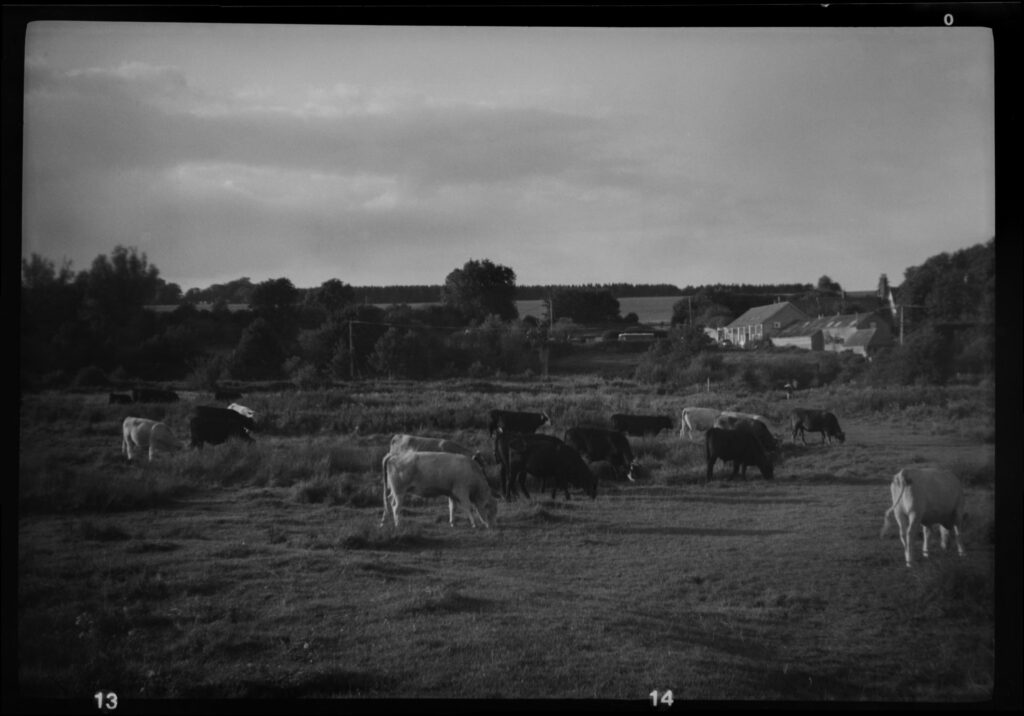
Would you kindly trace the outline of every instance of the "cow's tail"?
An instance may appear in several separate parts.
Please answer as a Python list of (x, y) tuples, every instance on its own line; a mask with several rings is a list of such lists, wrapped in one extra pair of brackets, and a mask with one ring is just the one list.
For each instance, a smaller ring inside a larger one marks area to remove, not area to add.
[(387, 471), (388, 460), (392, 457), (392, 453), (389, 451), (382, 460), (382, 486), (383, 512), (380, 525), (383, 526), (389, 513), (388, 494)]
[(879, 538), (884, 537), (891, 526), (891, 520), (896, 508), (903, 497), (906, 487), (906, 482), (903, 481), (898, 495), (891, 506), (887, 510), (884, 516), (883, 526), (880, 531)]

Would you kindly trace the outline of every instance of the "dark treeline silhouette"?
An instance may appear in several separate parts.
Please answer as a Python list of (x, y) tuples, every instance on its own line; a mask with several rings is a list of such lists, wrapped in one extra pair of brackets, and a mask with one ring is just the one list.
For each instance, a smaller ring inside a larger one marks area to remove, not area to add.
[[(888, 379), (903, 382), (920, 379), (941, 382), (954, 373), (988, 374), (993, 363), (996, 307), (994, 240), (950, 254), (942, 253), (906, 270), (904, 284), (892, 288), (897, 312), (888, 299), (888, 280), (879, 280), (879, 290), (850, 295), (826, 275), (815, 284), (718, 284), (684, 289), (664, 284), (597, 284), (516, 287), (512, 268), (474, 260), (450, 273), (442, 286), (354, 287), (335, 277), (314, 288), (297, 288), (284, 276), (253, 284), (247, 277), (185, 293), (159, 276), (159, 270), (134, 248), (116, 247), (109, 256), (98, 256), (87, 269), (79, 271), (34, 254), (22, 260), (20, 347), (22, 389), (69, 385), (127, 387), (140, 381), (178, 381), (211, 388), (226, 380), (252, 381), (289, 379), (302, 387), (374, 375), (417, 378), (477, 376), (540, 370), (538, 349), (551, 341), (551, 322), (518, 315), (514, 300), (553, 300), (554, 317), (582, 324), (629, 321), (618, 315), (618, 297), (677, 295), (672, 324), (701, 338), (704, 326), (726, 325), (753, 306), (789, 300), (810, 313), (877, 311), (898, 321), (907, 346), (893, 352)], [(686, 355), (665, 354), (684, 367), (701, 346), (691, 340)], [(176, 304), (176, 310), (151, 310), (153, 304)], [(650, 375), (668, 375), (660, 366)]]

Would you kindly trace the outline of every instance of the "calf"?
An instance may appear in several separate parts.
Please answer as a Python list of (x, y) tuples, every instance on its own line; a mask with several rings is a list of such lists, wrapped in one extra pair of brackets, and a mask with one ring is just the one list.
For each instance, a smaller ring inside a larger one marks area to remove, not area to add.
[(610, 419), (614, 429), (632, 436), (657, 435), (660, 431), (673, 429), (671, 418), (664, 416), (617, 414), (613, 414)]
[(148, 452), (148, 461), (152, 462), (154, 450), (175, 451), (186, 448), (184, 442), (175, 437), (173, 433), (166, 424), (146, 418), (126, 417), (122, 425), (122, 452), (130, 464), (133, 460), (137, 451), (142, 450)]
[(566, 500), (570, 499), (568, 487), (571, 485), (584, 490), (592, 499), (596, 498), (597, 488), (597, 478), (577, 451), (563, 443), (537, 442), (525, 446), (520, 455), (520, 460), (515, 463), (516, 471), (511, 477), (512, 481), (517, 482), (527, 497), (530, 497), (525, 485), (525, 478), (527, 473), (541, 480), (543, 485), (552, 484), (552, 500), (556, 497), (557, 491), (561, 488), (564, 492)]
[(622, 433), (615, 430), (582, 426), (576, 426), (567, 430), (564, 437), (564, 442), (573, 448), (589, 462), (606, 461), (612, 464), (618, 472), (630, 481), (635, 481), (634, 476), (639, 468), (639, 463), (634, 457), (627, 437)]
[[(543, 434), (507, 432), (499, 428), (494, 437), (494, 445), (493, 452), (495, 460), (500, 465), (500, 491), (506, 501), (511, 501), (519, 491), (512, 477), (519, 475), (522, 462), (522, 456), (530, 446), (541, 444), (561, 445), (562, 441), (557, 437)], [(524, 485), (522, 491), (529, 497)]]
[(806, 446), (805, 431), (822, 433), (822, 445), (827, 439), (831, 446), (833, 436), (842, 444), (845, 440), (845, 434), (840, 428), (836, 417), (833, 413), (821, 410), (798, 408), (791, 411), (790, 422), (792, 430), (792, 437), (794, 444), (798, 433)]
[(499, 428), (506, 432), (525, 433), (533, 433), (540, 427), (551, 422), (546, 413), (523, 412), (494, 409), (489, 412), (489, 433), (492, 437)]
[(471, 524), (475, 528), (474, 510), (486, 528), (496, 523), (497, 505), (486, 480), (482, 467), (471, 458), (464, 455), (444, 452), (405, 452), (385, 455), (383, 462), (383, 502), (384, 510), (380, 524), (384, 526), (389, 510), (389, 500), (395, 527), (399, 527), (399, 519), (403, 497), (408, 493), (426, 497), (443, 496), (449, 498), (450, 524), (454, 527), (454, 503), (458, 502), (469, 517)]
[(251, 431), (255, 430), (254, 420), (234, 410), (212, 406), (196, 406), (189, 422), (191, 447), (202, 448), (205, 443), (216, 445), (220, 444), (231, 438), (238, 438), (248, 442), (252, 442)]
[[(695, 442), (703, 438), (706, 431), (714, 426), (714, 422), (718, 418), (722, 411), (711, 408), (687, 407), (682, 410), (681, 419), (680, 437)], [(699, 434), (700, 438), (694, 438)]]
[(733, 462), (733, 478), (741, 471), (745, 478), (747, 465), (754, 465), (758, 467), (763, 477), (767, 479), (773, 479), (773, 466), (771, 460), (759, 441), (752, 433), (738, 430), (727, 430), (713, 427), (706, 431), (705, 439), (706, 453), (706, 482), (712, 479), (714, 465), (719, 460)]
[(912, 545), (914, 528), (920, 523), (922, 530), (922, 554), (927, 559), (930, 528), (937, 524), (940, 529), (941, 547), (946, 550), (949, 530), (953, 530), (959, 556), (965, 555), (960, 533), (964, 517), (964, 495), (960, 480), (951, 471), (939, 468), (919, 467), (903, 469), (894, 476), (890, 486), (892, 505), (886, 512), (880, 536), (884, 536), (891, 524), (890, 516), (895, 516), (904, 550), (906, 566), (912, 567)]

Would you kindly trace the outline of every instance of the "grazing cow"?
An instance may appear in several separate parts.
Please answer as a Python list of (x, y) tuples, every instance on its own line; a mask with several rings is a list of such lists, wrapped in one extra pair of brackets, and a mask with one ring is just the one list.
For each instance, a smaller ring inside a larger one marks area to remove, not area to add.
[[(545, 434), (508, 432), (499, 428), (494, 437), (494, 445), (493, 452), (495, 460), (500, 465), (500, 490), (502, 495), (507, 501), (511, 501), (518, 490), (514, 482), (511, 478), (519, 473), (522, 457), (528, 447), (539, 444), (561, 445), (562, 441), (557, 437)], [(524, 487), (524, 493), (529, 496)]]
[(250, 432), (256, 428), (253, 419), (241, 414), (234, 410), (213, 406), (195, 406), (194, 413), (189, 422), (191, 446), (202, 448), (206, 442), (214, 445), (221, 444), (233, 436), (249, 442), (253, 441)]
[(946, 550), (949, 530), (953, 531), (959, 555), (965, 556), (960, 533), (964, 516), (964, 495), (960, 480), (950, 470), (928, 467), (903, 468), (894, 476), (890, 486), (892, 505), (886, 512), (880, 536), (885, 536), (891, 523), (890, 516), (894, 515), (899, 529), (901, 542), (904, 548), (906, 567), (912, 567), (912, 548), (914, 528), (919, 524), (922, 528), (922, 554), (927, 559), (930, 528), (937, 524), (940, 529), (942, 550)]
[(745, 478), (747, 465), (754, 465), (758, 467), (763, 477), (767, 479), (773, 479), (773, 466), (770, 458), (757, 438), (752, 433), (740, 430), (728, 430), (711, 427), (705, 434), (706, 456), (706, 482), (712, 479), (714, 465), (719, 460), (733, 462), (733, 478), (739, 473), (741, 468)]
[[(464, 455), (470, 457), (482, 467), (487, 478), (486, 467), (479, 452), (466, 447), (452, 440), (403, 434), (397, 434), (392, 437), (388, 454), (397, 454), (405, 452), (441, 452)], [(450, 497), (449, 506), (450, 517), (453, 517), (454, 506)], [(494, 490), (495, 487), (488, 477), (488, 483)]]
[(240, 399), (244, 396), (242, 393), (235, 390), (219, 389), (214, 392), (214, 399), (218, 401), (230, 401)]
[(255, 420), (255, 413), (252, 409), (237, 403), (231, 403), (228, 407), (229, 410), (232, 410), (246, 417)]
[(133, 403), (132, 395), (127, 393), (109, 393), (108, 404), (129, 404)]
[(704, 433), (714, 426), (714, 422), (718, 418), (722, 411), (713, 408), (687, 407), (682, 410), (681, 419), (680, 438), (685, 438), (693, 442), (703, 441)]
[(633, 436), (655, 435), (664, 430), (672, 430), (673, 426), (671, 418), (664, 416), (613, 414), (610, 419), (614, 429)]
[(780, 445), (763, 421), (749, 417), (738, 417), (724, 413), (715, 421), (714, 427), (729, 430), (741, 430), (751, 433), (758, 439), (765, 451), (771, 455), (778, 453)]
[(170, 390), (150, 388), (134, 388), (131, 392), (133, 402), (138, 403), (163, 402), (177, 402), (179, 398), (178, 394), (174, 391)]
[(494, 409), (489, 412), (489, 433), (492, 437), (499, 428), (506, 432), (523, 433), (533, 433), (541, 426), (551, 422), (546, 413), (523, 412)]
[(805, 431), (822, 433), (822, 445), (827, 440), (831, 446), (833, 437), (837, 438), (841, 444), (845, 441), (845, 433), (841, 430), (836, 417), (833, 413), (821, 410), (798, 408), (792, 411), (790, 417), (790, 423), (792, 430), (792, 437), (794, 444), (798, 433), (806, 446)]
[(175, 437), (173, 433), (167, 425), (161, 422), (144, 418), (132, 417), (125, 417), (122, 426), (122, 451), (130, 464), (133, 460), (137, 451), (142, 450), (148, 452), (148, 461), (152, 462), (154, 450), (174, 451), (186, 448), (184, 442)]
[(519, 455), (519, 459), (512, 461), (513, 473), (510, 481), (518, 483), (525, 495), (530, 497), (525, 485), (526, 474), (530, 474), (542, 481), (543, 485), (552, 484), (552, 499), (555, 499), (558, 489), (563, 489), (566, 499), (570, 500), (569, 485), (582, 489), (594, 500), (597, 493), (597, 478), (577, 451), (565, 444), (557, 444), (550, 442), (537, 442), (526, 445)]
[(383, 458), (383, 500), (384, 510), (380, 524), (384, 524), (388, 514), (390, 493), (390, 505), (395, 526), (398, 527), (403, 497), (408, 493), (426, 497), (444, 496), (449, 499), (450, 523), (454, 527), (454, 503), (458, 502), (469, 517), (471, 524), (475, 528), (474, 510), (486, 528), (496, 522), (497, 505), (481, 466), (468, 456), (445, 452), (420, 452), (404, 451), (397, 453), (390, 453)]
[(564, 442), (575, 450), (589, 462), (606, 461), (611, 463), (619, 473), (631, 481), (635, 481), (634, 474), (640, 464), (634, 457), (627, 437), (619, 431), (593, 427), (577, 426), (568, 429), (564, 436)]

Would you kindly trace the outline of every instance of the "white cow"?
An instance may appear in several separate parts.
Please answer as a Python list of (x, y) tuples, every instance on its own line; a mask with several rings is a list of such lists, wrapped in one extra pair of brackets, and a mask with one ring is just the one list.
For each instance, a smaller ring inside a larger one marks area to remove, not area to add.
[(704, 443), (704, 433), (713, 426), (721, 411), (713, 408), (687, 407), (682, 410), (680, 438), (686, 438), (693, 442)]
[(123, 422), (122, 429), (123, 436), (122, 451), (130, 463), (138, 450), (148, 451), (148, 460), (152, 462), (153, 454), (155, 449), (170, 451), (185, 449), (186, 443), (176, 438), (168, 426), (164, 423), (148, 419), (135, 417), (126, 417)]
[(918, 467), (903, 469), (894, 476), (890, 487), (892, 506), (886, 511), (881, 536), (886, 533), (890, 525), (890, 515), (894, 515), (900, 532), (900, 538), (904, 548), (907, 568), (912, 566), (912, 545), (914, 528), (919, 524), (922, 528), (922, 554), (927, 559), (930, 528), (936, 524), (940, 526), (942, 548), (946, 549), (949, 529), (953, 531), (959, 555), (964, 555), (960, 532), (964, 516), (964, 495), (960, 480), (949, 470), (939, 468)]
[(228, 406), (228, 409), (232, 410), (246, 417), (251, 419), (255, 419), (255, 411), (247, 407), (237, 403), (233, 403)]
[(497, 503), (488, 484), (482, 467), (469, 456), (445, 452), (405, 452), (390, 453), (383, 458), (383, 502), (384, 510), (380, 524), (384, 524), (388, 515), (390, 494), (390, 506), (395, 526), (399, 526), (399, 516), (405, 494), (410, 493), (423, 497), (444, 496), (449, 499), (450, 524), (454, 527), (454, 504), (456, 500), (469, 517), (471, 524), (475, 528), (474, 510), (486, 528), (495, 523), (497, 512)]

